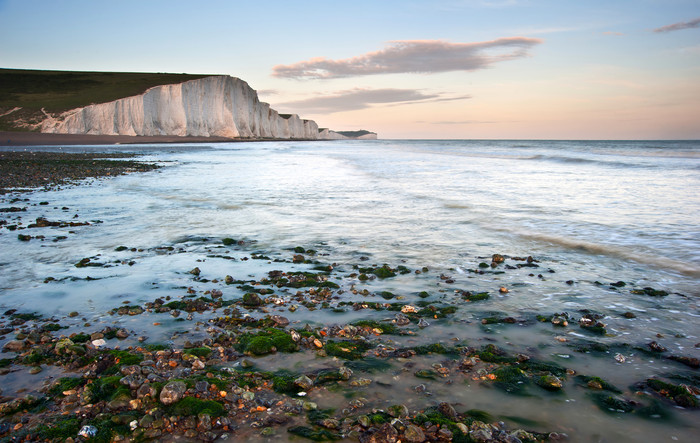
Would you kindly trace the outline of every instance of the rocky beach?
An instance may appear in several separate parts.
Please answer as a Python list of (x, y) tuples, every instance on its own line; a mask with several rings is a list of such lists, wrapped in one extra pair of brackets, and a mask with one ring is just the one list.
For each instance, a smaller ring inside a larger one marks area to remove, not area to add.
[[(225, 221), (241, 202), (211, 208), (202, 205), (197, 186), (169, 195), (152, 183), (172, 177), (185, 184), (204, 169), (220, 178), (219, 167), (237, 171), (238, 193), (250, 186), (242, 165), (215, 160), (199, 166), (212, 151), (237, 158), (250, 156), (275, 171), (274, 162), (293, 168), (315, 153), (304, 150), (290, 154), (288, 144), (260, 144), (253, 148), (194, 147), (190, 154), (157, 148), (133, 149), (139, 153), (0, 152), (3, 193), (0, 206), (0, 239), (3, 243), (2, 267), (15, 277), (5, 279), (0, 297), (0, 440), (5, 441), (300, 441), (420, 442), (429, 441), (519, 442), (663, 439), (690, 441), (696, 432), (700, 387), (698, 351), (697, 296), (692, 289), (693, 277), (639, 277), (634, 269), (617, 264), (607, 271), (576, 256), (564, 260), (550, 249), (480, 245), (478, 253), (455, 253), (457, 260), (381, 247), (382, 230), (358, 244), (350, 237), (302, 241), (316, 227), (307, 223), (306, 235), (286, 233), (284, 204), (271, 237), (244, 224)], [(254, 193), (280, 192), (265, 167), (255, 173), (269, 180)], [(143, 207), (127, 203), (143, 186), (154, 200)], [(157, 206), (161, 201), (175, 201), (174, 215)], [(168, 226), (177, 222), (176, 236), (150, 226)], [(304, 194), (307, 213), (315, 213), (314, 198)], [(327, 201), (320, 211), (333, 218), (333, 208)], [(307, 186), (298, 181), (287, 192)], [(261, 219), (243, 214), (254, 225)], [(275, 154), (259, 154), (272, 147)]]

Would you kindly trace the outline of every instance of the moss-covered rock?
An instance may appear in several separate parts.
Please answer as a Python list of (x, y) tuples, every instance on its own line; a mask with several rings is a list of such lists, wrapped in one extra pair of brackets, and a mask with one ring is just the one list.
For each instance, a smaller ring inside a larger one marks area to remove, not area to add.
[(492, 373), (495, 377), (494, 386), (506, 392), (513, 394), (525, 394), (529, 381), (524, 371), (519, 368), (511, 366), (506, 366), (497, 369)]
[(328, 356), (333, 356), (349, 360), (354, 360), (362, 358), (365, 352), (372, 347), (369, 343), (360, 340), (354, 341), (347, 340), (345, 341), (327, 341), (324, 347), (325, 351)]
[(220, 403), (213, 400), (204, 400), (193, 397), (185, 397), (170, 407), (170, 411), (173, 415), (180, 416), (197, 416), (201, 414), (205, 414), (214, 417), (219, 417), (225, 415), (225, 407)]

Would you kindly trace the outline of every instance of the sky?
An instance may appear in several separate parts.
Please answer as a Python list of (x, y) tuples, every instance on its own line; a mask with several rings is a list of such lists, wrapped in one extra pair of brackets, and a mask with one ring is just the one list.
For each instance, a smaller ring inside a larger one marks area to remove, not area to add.
[(30, 69), (211, 74), (236, 76), (250, 83), (261, 99), (282, 113), (294, 113), (336, 130), (372, 130), (385, 139), (425, 138), (502, 139), (700, 139), (700, 0), (361, 0), (345, 1), (131, 0), (0, 0), (0, 67)]

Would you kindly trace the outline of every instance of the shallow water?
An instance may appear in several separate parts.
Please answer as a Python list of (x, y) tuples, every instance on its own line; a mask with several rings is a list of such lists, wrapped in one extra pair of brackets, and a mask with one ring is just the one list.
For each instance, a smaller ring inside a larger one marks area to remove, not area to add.
[[(582, 339), (643, 345), (655, 339), (674, 354), (699, 357), (700, 209), (700, 146), (695, 142), (420, 141), (389, 141), (277, 142), (179, 146), (166, 145), (60, 149), (71, 152), (92, 149), (139, 151), (165, 167), (155, 172), (94, 181), (88, 185), (22, 195), (29, 200), (11, 203), (6, 195), (1, 207), (26, 206), (27, 212), (1, 214), (10, 225), (19, 215), (25, 226), (39, 216), (65, 221), (92, 221), (88, 227), (0, 230), (0, 307), (63, 317), (75, 310), (81, 315), (66, 333), (82, 330), (82, 323), (121, 325), (155, 343), (207, 338), (206, 315), (184, 323), (168, 316), (147, 313), (136, 317), (110, 315), (107, 311), (123, 303), (140, 304), (162, 297), (182, 298), (187, 288), (203, 292), (217, 285), (193, 281), (188, 271), (197, 265), (206, 279), (262, 279), (271, 269), (306, 270), (310, 266), (242, 259), (258, 251), (273, 258), (290, 259), (296, 245), (317, 250), (319, 262), (335, 263), (338, 276), (350, 275), (354, 264), (402, 264), (411, 269), (430, 268), (430, 272), (362, 283), (348, 276), (337, 281), (344, 291), (338, 301), (385, 301), (375, 293), (388, 290), (415, 304), (420, 290), (432, 293), (427, 300), (456, 305), (459, 311), (410, 337), (383, 337), (387, 344), (467, 342), (471, 347), (493, 342), (514, 353), (526, 350), (538, 359), (554, 361), (585, 375), (598, 375), (623, 388), (655, 375), (691, 371), (673, 361), (652, 359), (627, 348), (625, 364), (616, 363), (612, 354), (595, 357), (573, 351), (567, 344)], [(572, 385), (560, 398), (541, 391), (530, 397), (512, 397), (454, 371), (449, 380), (421, 381), (404, 362), (393, 361), (391, 370), (370, 376), (391, 386), (362, 388), (362, 395), (382, 407), (402, 401), (417, 411), (438, 398), (464, 405), (463, 409), (483, 409), (498, 417), (523, 417), (537, 422), (537, 430), (566, 432), (576, 441), (690, 441), (697, 428), (697, 413), (675, 408), (676, 421), (655, 421), (603, 413)], [(588, 337), (577, 328), (557, 329), (548, 324), (481, 325), (481, 319), (495, 312), (525, 320), (540, 313), (577, 312), (583, 309), (604, 313), (608, 336)], [(295, 327), (343, 324), (362, 318), (392, 318), (394, 313), (366, 310), (332, 313), (324, 309), (288, 311), (284, 305), (270, 311), (287, 316)], [(482, 275), (471, 272), (495, 253), (513, 257), (533, 256), (540, 266)], [(280, 356), (258, 358), (260, 367), (286, 367), (304, 355)], [(465, 303), (455, 289), (491, 293), (487, 302)], [(343, 394), (326, 393), (328, 397), (314, 400), (324, 407), (343, 407)], [(668, 291), (667, 298), (630, 294), (630, 289), (647, 287)], [(111, 266), (80, 268), (72, 266), (86, 256)], [(46, 236), (43, 241), (18, 242), (17, 232)], [(219, 283), (226, 299), (239, 298), (243, 292)], [(246, 241), (242, 246), (223, 247), (220, 240), (226, 236)], [(423, 382), (435, 396), (417, 395), (412, 388)], [(410, 364), (428, 368), (439, 359), (412, 359)], [(350, 293), (352, 287), (370, 290), (370, 297)], [(627, 287), (616, 290), (608, 283), (626, 281)], [(629, 320), (620, 314), (632, 311), (637, 317)], [(136, 250), (114, 251), (121, 244)], [(499, 294), (502, 285), (510, 292)]]

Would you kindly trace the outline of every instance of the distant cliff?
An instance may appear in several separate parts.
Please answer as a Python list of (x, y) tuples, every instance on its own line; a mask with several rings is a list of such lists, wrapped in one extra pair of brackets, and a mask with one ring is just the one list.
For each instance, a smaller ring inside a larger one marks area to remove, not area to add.
[(244, 80), (227, 76), (212, 76), (179, 83), (152, 87), (142, 94), (66, 111), (57, 116), (47, 115), (41, 126), (41, 133), (150, 136), (163, 135), (244, 138), (297, 139), (332, 139), (376, 138), (376, 134), (365, 131), (357, 131), (359, 136), (355, 137), (350, 133), (337, 132), (326, 129), (320, 130), (314, 121), (301, 119), (297, 114), (280, 114), (264, 102), (260, 102), (256, 92)]

